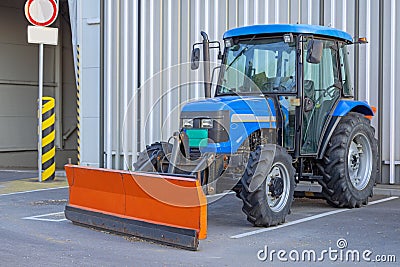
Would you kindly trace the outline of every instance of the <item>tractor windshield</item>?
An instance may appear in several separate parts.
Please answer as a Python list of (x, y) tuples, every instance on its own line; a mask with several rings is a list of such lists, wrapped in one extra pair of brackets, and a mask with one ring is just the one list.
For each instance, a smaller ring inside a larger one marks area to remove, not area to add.
[(255, 39), (254, 37), (248, 40), (241, 40), (225, 50), (225, 61), (220, 76), (219, 86), (218, 86), (216, 95), (256, 93), (296, 93), (296, 42), (289, 43), (285, 43), (282, 37), (278, 38), (271, 38)]

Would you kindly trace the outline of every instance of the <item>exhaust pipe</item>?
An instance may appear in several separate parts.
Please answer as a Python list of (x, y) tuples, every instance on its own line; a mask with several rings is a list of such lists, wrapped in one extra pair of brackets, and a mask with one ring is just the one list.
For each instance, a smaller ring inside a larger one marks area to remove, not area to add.
[(209, 48), (210, 46), (210, 42), (207, 33), (201, 30), (201, 34), (203, 38), (203, 51), (204, 71), (204, 80), (205, 94), (205, 98), (211, 98), (211, 90), (210, 71), (210, 52)]

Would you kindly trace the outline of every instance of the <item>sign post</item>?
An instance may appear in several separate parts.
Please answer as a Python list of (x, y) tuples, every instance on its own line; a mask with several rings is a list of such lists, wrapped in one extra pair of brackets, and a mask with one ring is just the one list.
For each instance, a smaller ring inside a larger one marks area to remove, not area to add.
[(39, 117), (38, 124), (38, 176), (39, 182), (42, 182), (42, 150), (42, 137), (43, 139), (42, 130), (43, 119), (42, 116), (43, 88), (43, 72), (44, 66), (43, 68), (44, 54), (44, 44), (40, 42), (39, 47), (39, 77), (38, 84), (39, 82), (38, 112), (38, 119)]
[(46, 28), (50, 25), (57, 19), (58, 11), (58, 0), (27, 0), (25, 6), (25, 15), (28, 21), (35, 26), (28, 26), (28, 42), (30, 43), (39, 44), (39, 77), (38, 81), (39, 85), (38, 102), (38, 170), (39, 182), (42, 182), (42, 143), (42, 112), (43, 92), (44, 46), (45, 44), (52, 45), (57, 45), (58, 41), (58, 28)]

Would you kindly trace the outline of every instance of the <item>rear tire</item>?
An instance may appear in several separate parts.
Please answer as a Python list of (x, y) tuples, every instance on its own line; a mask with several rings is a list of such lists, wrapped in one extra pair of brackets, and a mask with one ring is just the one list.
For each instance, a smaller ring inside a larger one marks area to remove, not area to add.
[(154, 156), (155, 156), (150, 163), (153, 163), (140, 171), (147, 172), (153, 172), (166, 173), (167, 171), (168, 165), (165, 164), (169, 162), (168, 161), (166, 156), (172, 153), (172, 144), (165, 142), (157, 142), (147, 146), (146, 145), (146, 149), (140, 153), (137, 162), (133, 163), (134, 170), (139, 170)]
[(335, 207), (357, 208), (367, 204), (368, 200), (373, 194), (373, 188), (377, 174), (378, 174), (377, 161), (378, 156), (377, 151), (377, 141), (374, 136), (374, 128), (370, 125), (370, 121), (360, 114), (356, 113), (350, 113), (345, 117), (343, 117), (333, 134), (328, 146), (322, 163), (322, 167), (324, 174), (324, 182), (326, 186), (323, 186), (323, 192), (329, 204)]
[(260, 160), (262, 149), (259, 145), (255, 151), (250, 154), (248, 165), (241, 179), (242, 185), (241, 191), (237, 195), (243, 200), (243, 211), (247, 216), (247, 220), (255, 226), (260, 226), (265, 227), (277, 225), (285, 222), (286, 215), (289, 214), (291, 205), (293, 201), (295, 183), (294, 176), (295, 171), (292, 165), (292, 158), (281, 146), (276, 146), (275, 156), (269, 173), (260, 186), (253, 192), (249, 192), (249, 186), (253, 176), (256, 171), (257, 166), (262, 167), (267, 164)]

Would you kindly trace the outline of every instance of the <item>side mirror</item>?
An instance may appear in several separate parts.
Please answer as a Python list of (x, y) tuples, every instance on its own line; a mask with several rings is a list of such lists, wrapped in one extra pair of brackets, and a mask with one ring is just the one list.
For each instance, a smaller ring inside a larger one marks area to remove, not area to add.
[(191, 69), (193, 70), (197, 70), (199, 68), (200, 54), (200, 48), (195, 48), (192, 50), (191, 59)]
[(307, 57), (306, 59), (308, 63), (314, 64), (318, 64), (321, 62), (323, 49), (323, 42), (319, 40), (315, 40), (313, 39), (309, 41), (307, 48)]

